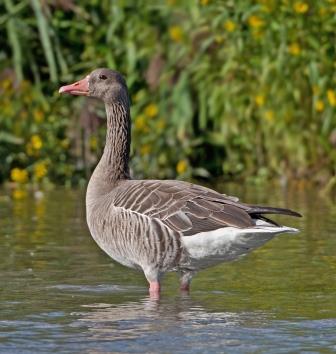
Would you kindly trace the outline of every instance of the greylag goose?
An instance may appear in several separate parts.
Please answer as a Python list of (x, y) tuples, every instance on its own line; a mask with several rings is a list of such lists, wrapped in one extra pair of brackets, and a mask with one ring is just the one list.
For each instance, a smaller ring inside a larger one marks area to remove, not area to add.
[(121, 74), (108, 68), (97, 69), (80, 81), (60, 88), (59, 92), (98, 98), (105, 103), (107, 118), (106, 144), (102, 156), (91, 177), (87, 188), (86, 199), (86, 216), (90, 232), (100, 248), (116, 261), (123, 265), (143, 271), (149, 283), (150, 294), (158, 295), (160, 290), (160, 280), (166, 271), (176, 271), (180, 273), (180, 288), (187, 291), (192, 277), (197, 271), (222, 262), (232, 261), (248, 253), (281, 233), (295, 233), (297, 229), (281, 226), (262, 215), (267, 214), (281, 214), (293, 216), (302, 216), (298, 213), (287, 209), (252, 205), (241, 203), (238, 199), (199, 185), (177, 180), (132, 180), (129, 171), (129, 160), (131, 133), (130, 106), (127, 85)]

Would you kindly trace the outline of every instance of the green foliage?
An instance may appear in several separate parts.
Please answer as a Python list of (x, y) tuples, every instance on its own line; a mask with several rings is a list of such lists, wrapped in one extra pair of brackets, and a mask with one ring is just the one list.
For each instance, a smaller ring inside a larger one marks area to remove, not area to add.
[(9, 78), (5, 78), (1, 82), (0, 90), (3, 92), (0, 96), (1, 118), (0, 147), (1, 166), (0, 175), (3, 181), (11, 175), (13, 181), (21, 183), (27, 182), (26, 178), (15, 177), (15, 172), (11, 174), (15, 168), (23, 171), (26, 169), (29, 174), (31, 181), (38, 182), (52, 180), (57, 180), (64, 183), (67, 178), (74, 177), (74, 168), (69, 150), (69, 140), (65, 135), (68, 124), (68, 120), (64, 117), (64, 111), (61, 106), (55, 104), (55, 98), (50, 97), (48, 101), (44, 100), (44, 96), (27, 81), (23, 81), (15, 87)]
[[(132, 101), (133, 133), (132, 167), (135, 175), (165, 178), (189, 176), (225, 175), (230, 178), (254, 176), (261, 178), (286, 175), (300, 178), (315, 175), (324, 180), (335, 174), (336, 152), (335, 110), (336, 106), (335, 75), (335, 50), (336, 0), (309, 1), (265, 0), (217, 1), (213, 0), (187, 1), (103, 1), (59, 2), (22, 1), (14, 4), (12, 0), (6, 0), (1, 7), (0, 27), (1, 91), (0, 108), (1, 130), (0, 138), (1, 180), (8, 180), (14, 168), (28, 169), (30, 180), (38, 182), (49, 180), (59, 182), (76, 183), (87, 176), (101, 150), (104, 139), (104, 124), (101, 106), (91, 102), (85, 103), (80, 99), (58, 98), (56, 91), (60, 83), (67, 83), (82, 77), (96, 67), (113, 67), (126, 76)], [(36, 134), (41, 140), (41, 147), (31, 151), (32, 139)], [(38, 177), (34, 165), (44, 162), (47, 170)], [(37, 110), (42, 118), (36, 121)]]

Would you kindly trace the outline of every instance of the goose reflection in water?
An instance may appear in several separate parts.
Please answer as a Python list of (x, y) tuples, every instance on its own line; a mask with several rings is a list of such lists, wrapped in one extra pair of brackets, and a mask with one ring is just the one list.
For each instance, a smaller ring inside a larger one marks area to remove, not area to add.
[[(163, 301), (150, 297), (146, 297), (137, 302), (132, 301), (117, 305), (104, 303), (94, 303), (81, 306), (85, 312), (77, 313), (79, 316), (76, 326), (86, 327), (90, 334), (90, 340), (105, 341), (116, 341), (121, 340), (138, 339), (146, 337), (156, 337), (170, 333), (171, 338), (176, 338), (184, 334), (189, 336), (190, 338), (199, 336), (202, 331), (214, 330), (213, 335), (218, 336), (221, 332), (230, 328), (241, 327), (255, 327), (266, 321), (269, 316), (260, 311), (234, 313), (236, 312), (209, 312), (201, 305), (194, 301), (189, 296), (185, 295), (176, 298), (172, 301)], [(227, 342), (231, 342), (232, 338), (223, 338), (223, 344)], [(191, 329), (197, 330), (197, 332), (185, 333)], [(201, 338), (196, 338), (196, 343)]]

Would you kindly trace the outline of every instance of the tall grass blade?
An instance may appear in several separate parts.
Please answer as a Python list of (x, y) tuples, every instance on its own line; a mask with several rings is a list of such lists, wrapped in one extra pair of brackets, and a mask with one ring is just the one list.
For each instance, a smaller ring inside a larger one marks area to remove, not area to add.
[(42, 44), (50, 72), (50, 77), (51, 81), (56, 83), (58, 81), (58, 77), (56, 63), (49, 34), (50, 32), (47, 20), (42, 10), (41, 4), (39, 0), (31, 0), (31, 4), (35, 14)]
[[(22, 53), (21, 49), (19, 36), (17, 31), (17, 27), (16, 20), (13, 16), (10, 16), (6, 25), (7, 33), (12, 50), (13, 54), (13, 62), (16, 75), (18, 81), (22, 81), (23, 77), (22, 62)], [(12, 15), (13, 13), (14, 6), (11, 0), (5, 0), (5, 6), (8, 13)]]

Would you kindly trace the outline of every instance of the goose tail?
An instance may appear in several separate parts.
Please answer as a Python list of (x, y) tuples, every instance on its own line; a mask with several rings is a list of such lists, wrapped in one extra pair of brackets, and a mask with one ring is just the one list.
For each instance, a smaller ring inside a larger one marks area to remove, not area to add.
[(256, 216), (264, 214), (278, 214), (292, 216), (297, 217), (301, 217), (303, 216), (299, 213), (295, 211), (289, 209), (283, 208), (269, 207), (252, 205), (248, 205), (249, 208), (245, 211), (252, 216)]

